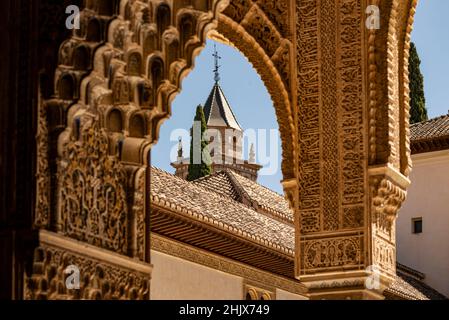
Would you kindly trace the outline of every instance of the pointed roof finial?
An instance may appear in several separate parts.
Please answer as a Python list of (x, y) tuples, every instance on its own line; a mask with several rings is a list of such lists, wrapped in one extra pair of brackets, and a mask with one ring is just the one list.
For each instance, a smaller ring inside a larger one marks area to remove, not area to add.
[(214, 75), (215, 73), (214, 79), (217, 84), (220, 80), (219, 69), (221, 67), (218, 63), (219, 59), (221, 59), (221, 55), (220, 57), (219, 55), (216, 48), (216, 44), (214, 44), (214, 52), (213, 57), (215, 58), (215, 62)]
[(256, 161), (256, 155), (254, 149), (254, 143), (252, 143), (250, 147), (249, 158), (249, 163), (255, 163)]
[(183, 138), (179, 137), (178, 142), (178, 161), (182, 160), (183, 158), (183, 152), (182, 139)]

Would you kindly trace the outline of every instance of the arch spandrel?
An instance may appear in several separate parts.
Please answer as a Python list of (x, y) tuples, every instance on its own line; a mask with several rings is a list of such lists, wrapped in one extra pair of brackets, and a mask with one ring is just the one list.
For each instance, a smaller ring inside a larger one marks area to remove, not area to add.
[[(149, 207), (145, 200), (148, 152), (157, 140), (160, 126), (171, 114), (170, 103), (181, 89), (181, 81), (189, 72), (207, 37), (213, 31), (245, 54), (261, 76), (273, 100), (283, 143), (283, 160), (284, 188), (295, 212), (296, 240), (296, 277), (308, 284), (312, 294), (318, 281), (332, 279), (332, 286), (356, 285), (361, 291), (366, 267), (374, 263), (380, 267), (387, 280), (394, 272), (394, 216), (404, 198), (410, 164), (408, 140), (408, 94), (406, 76), (406, 60), (408, 48), (410, 19), (415, 3), (404, 5), (395, 0), (381, 1), (381, 21), (390, 27), (373, 32), (364, 28), (365, 6), (377, 1), (357, 0), (323, 1), (313, 0), (233, 0), (193, 1), (185, 8), (176, 1), (122, 1), (110, 8), (92, 0), (83, 21), (87, 23), (102, 10), (101, 20), (107, 42), (89, 45), (91, 57), (88, 63), (83, 55), (74, 69), (73, 52), (79, 45), (99, 38), (98, 28), (92, 28), (88, 36), (80, 34), (61, 46), (60, 57), (61, 65), (56, 73), (56, 92), (60, 89), (66, 106), (78, 102), (77, 117), (81, 122), (79, 136), (87, 138), (81, 141), (74, 139), (72, 130), (77, 124), (67, 122), (59, 143), (62, 150), (58, 163), (75, 164), (73, 158), (64, 157), (64, 148), (78, 148), (89, 153), (89, 134), (95, 131), (97, 137), (108, 139), (115, 147), (104, 148), (104, 157), (112, 158), (119, 177), (126, 176), (129, 181), (125, 184), (114, 176), (108, 178), (128, 205), (124, 207), (126, 226), (122, 230), (127, 241), (123, 254), (149, 262), (145, 254), (137, 250), (147, 244), (146, 226), (137, 228), (135, 221), (143, 221)], [(38, 162), (40, 200), (58, 204), (61, 182), (57, 191), (50, 190), (48, 161), (40, 158)], [(47, 213), (41, 217), (38, 210), (36, 220), (55, 229), (53, 215), (64, 218), (67, 208), (39, 204)], [(162, 79), (153, 79), (153, 73), (148, 70), (153, 57), (162, 60)], [(122, 126), (111, 126), (106, 115), (112, 108), (121, 110)], [(49, 142), (43, 137), (51, 128), (40, 118), (39, 150), (44, 150)], [(195, 28), (188, 28), (179, 22), (180, 15), (194, 17)], [(348, 283), (345, 275), (335, 276), (343, 267), (358, 283)], [(130, 130), (137, 114), (140, 122), (138, 130)], [(99, 161), (97, 173), (111, 170)], [(93, 237), (85, 240), (100, 247), (104, 246)], [(45, 116), (47, 103), (42, 103), (39, 115)], [(57, 179), (70, 180), (62, 169)], [(103, 242), (114, 248), (113, 239), (106, 237)], [(157, 14), (161, 5), (170, 13)], [(88, 211), (101, 204), (87, 204)], [(72, 205), (87, 205), (80, 199)], [(183, 37), (182, 30), (188, 30), (189, 38)], [(89, 70), (75, 70), (88, 64)], [(72, 96), (65, 86), (74, 87)], [(72, 81), (61, 84), (63, 77)], [(393, 257), (379, 262), (376, 258)], [(46, 152), (38, 152), (39, 157), (45, 157)]]

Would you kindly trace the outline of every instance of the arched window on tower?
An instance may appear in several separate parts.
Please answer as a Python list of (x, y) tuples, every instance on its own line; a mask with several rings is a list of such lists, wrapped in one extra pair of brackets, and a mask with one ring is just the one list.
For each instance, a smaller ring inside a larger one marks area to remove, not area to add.
[[(212, 159), (215, 155), (215, 149), (210, 147), (209, 148), (211, 157)], [(213, 136), (211, 136), (209, 140), (209, 146), (212, 146), (215, 140), (215, 137)]]
[(233, 150), (233, 157), (237, 158), (238, 157), (237, 152), (238, 149), (237, 144), (238, 142), (237, 137), (234, 136), (232, 139), (233, 143), (232, 142)]

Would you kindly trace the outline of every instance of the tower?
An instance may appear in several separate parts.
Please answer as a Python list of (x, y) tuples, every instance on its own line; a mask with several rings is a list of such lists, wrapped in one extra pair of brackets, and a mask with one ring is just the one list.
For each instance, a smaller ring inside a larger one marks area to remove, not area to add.
[[(212, 173), (224, 170), (231, 169), (243, 176), (255, 181), (257, 180), (258, 172), (262, 167), (255, 163), (255, 156), (253, 145), (251, 149), (250, 161), (243, 160), (243, 131), (220, 85), (219, 62), (221, 58), (215, 48), (213, 56), (215, 64), (214, 71), (214, 84), (203, 108), (206, 120), (209, 143), (209, 149), (211, 153), (212, 163)], [(171, 164), (176, 170), (175, 175), (185, 179), (188, 172), (189, 159), (182, 157), (182, 146), (177, 148), (181, 151), (181, 156), (178, 151), (178, 160)]]

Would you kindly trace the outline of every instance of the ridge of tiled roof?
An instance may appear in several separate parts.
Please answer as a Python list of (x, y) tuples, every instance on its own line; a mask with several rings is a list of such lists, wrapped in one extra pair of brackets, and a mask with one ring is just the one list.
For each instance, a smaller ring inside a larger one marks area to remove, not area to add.
[(418, 279), (419, 280), (424, 280), (425, 276), (425, 274), (417, 270), (410, 267), (397, 262), (397, 270), (403, 273), (414, 277)]
[(285, 197), (268, 188), (237, 173), (229, 169), (229, 173), (239, 185), (240, 188), (247, 194), (249, 198), (257, 203), (261, 208), (278, 216), (283, 219), (287, 220), (288, 222), (293, 223), (293, 212), (290, 207), (288, 202)]
[(202, 186), (210, 190), (230, 197), (237, 201), (242, 202), (242, 196), (251, 203), (254, 203), (267, 213), (290, 224), (293, 224), (293, 214), (285, 197), (268, 188), (237, 173), (231, 169), (226, 169), (194, 181), (193, 182)]
[(421, 122), (412, 124), (410, 126), (411, 137), (411, 141), (413, 142), (430, 139), (434, 139), (446, 137), (449, 137), (449, 115), (443, 115), (438, 117), (430, 119), (426, 121)]
[(252, 241), (282, 252), (289, 255), (293, 255), (294, 251), (294, 229), (289, 225), (265, 215), (261, 214), (237, 201), (225, 195), (214, 192), (196, 183), (190, 182), (175, 176), (156, 167), (152, 167), (151, 174), (151, 199), (153, 203), (161, 207), (173, 210), (187, 216), (199, 221), (238, 235)]
[(230, 198), (237, 201), (241, 202), (240, 196), (227, 172), (223, 170), (224, 171), (219, 171), (213, 174), (203, 177), (193, 181), (192, 182), (205, 188), (209, 190)]

